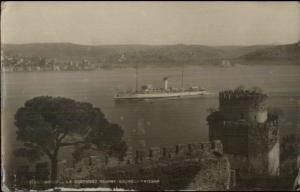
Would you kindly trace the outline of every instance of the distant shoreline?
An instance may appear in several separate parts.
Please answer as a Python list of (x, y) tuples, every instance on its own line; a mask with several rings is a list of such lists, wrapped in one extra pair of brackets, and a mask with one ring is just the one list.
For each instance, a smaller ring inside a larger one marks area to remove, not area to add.
[(1, 48), (1, 56), (2, 70), (7, 71), (76, 71), (115, 68), (125, 68), (138, 66), (141, 67), (175, 67), (184, 65), (189, 66), (202, 66), (206, 65), (226, 67), (230, 67), (236, 65), (285, 65), (289, 64), (296, 65), (300, 65), (300, 42), (297, 43), (284, 45), (233, 46), (220, 46), (186, 45), (182, 44), (170, 45), (112, 45), (92, 46), (80, 45), (69, 43), (63, 43), (15, 44), (4, 44)]
[[(184, 66), (185, 68), (196, 67), (209, 67), (218, 68), (223, 69), (221, 68), (227, 69), (244, 66), (257, 66), (255, 67), (262, 66), (300, 66), (299, 64), (292, 62), (282, 61), (270, 62), (256, 61), (258, 62), (253, 62), (245, 64), (246, 63), (239, 63), (233, 64), (229, 66), (224, 66), (216, 64), (203, 64), (199, 65), (195, 64), (185, 64)], [(50, 73), (71, 72), (89, 72), (102, 71), (106, 71), (122, 69), (135, 69), (136, 65), (135, 64), (123, 66), (113, 64), (108, 67), (98, 68), (86, 70), (42, 70), (44, 69), (38, 70), (29, 70), (31, 71), (25, 70), (12, 71), (10, 70), (3, 70), (3, 66), (0, 72), (5, 73), (36, 73), (38, 72), (43, 73), (47, 73), (52, 72)], [(162, 68), (160, 69), (175, 68), (182, 68), (182, 65), (176, 64), (175, 65), (169, 64), (165, 64), (161, 65), (157, 64), (147, 64), (143, 65), (141, 64), (140, 63), (139, 68), (144, 69), (149, 69), (153, 68), (157, 69)]]

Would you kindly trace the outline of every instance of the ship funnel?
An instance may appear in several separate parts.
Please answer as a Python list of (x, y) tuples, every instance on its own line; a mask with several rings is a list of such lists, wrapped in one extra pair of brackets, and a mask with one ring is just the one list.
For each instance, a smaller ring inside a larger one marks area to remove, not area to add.
[(164, 77), (163, 79), (164, 83), (164, 89), (167, 90), (168, 90), (168, 77)]

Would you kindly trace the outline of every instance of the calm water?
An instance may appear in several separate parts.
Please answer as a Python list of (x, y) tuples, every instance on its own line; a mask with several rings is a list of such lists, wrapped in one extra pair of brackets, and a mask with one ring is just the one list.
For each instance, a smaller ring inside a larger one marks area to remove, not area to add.
[[(110, 70), (83, 72), (42, 72), (20, 73), (7, 73), (2, 76), (6, 87), (2, 88), (3, 107), (2, 120), (4, 140), (4, 150), (7, 162), (13, 162), (12, 150), (15, 144), (15, 128), (13, 124), (13, 117), (17, 109), (27, 100), (39, 95), (61, 96), (70, 98), (81, 101), (87, 101), (100, 108), (110, 121), (120, 124), (126, 132), (126, 138), (133, 140), (132, 134), (136, 129), (140, 134), (144, 134), (143, 138), (146, 146), (159, 146), (172, 145), (176, 143), (187, 143), (193, 141), (204, 141), (208, 140), (208, 128), (206, 120), (208, 113), (207, 109), (218, 107), (218, 97), (171, 100), (163, 100), (132, 102), (115, 103), (112, 98), (113, 94), (116, 89), (135, 89), (135, 69), (115, 69)], [(220, 90), (236, 87), (242, 85), (247, 87), (258, 86), (264, 89), (271, 97), (268, 99), (269, 107), (281, 109), (283, 113), (281, 120), (282, 125), (280, 133), (285, 134), (299, 132), (298, 120), (300, 116), (299, 110), (300, 88), (300, 66), (237, 66), (232, 68), (202, 67), (195, 67), (185, 68), (184, 86), (199, 85), (217, 93)], [(175, 87), (180, 87), (181, 73), (181, 69), (177, 68), (144, 68), (139, 70), (139, 84), (152, 84), (156, 87), (162, 87), (162, 78), (169, 75), (169, 85)]]

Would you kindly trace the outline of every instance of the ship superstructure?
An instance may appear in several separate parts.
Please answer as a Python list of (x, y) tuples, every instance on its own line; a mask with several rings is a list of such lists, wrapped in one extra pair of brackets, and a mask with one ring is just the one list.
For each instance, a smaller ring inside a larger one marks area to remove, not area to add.
[(197, 87), (199, 86), (194, 86), (187, 88), (183, 88), (183, 71), (182, 69), (181, 88), (175, 88), (169, 87), (168, 78), (170, 77), (164, 77), (163, 80), (163, 88), (155, 88), (151, 85), (143, 85), (139, 91), (138, 88), (138, 71), (136, 68), (136, 90), (134, 91), (119, 92), (115, 94), (114, 99), (117, 100), (136, 100), (149, 99), (170, 98), (180, 98), (193, 97), (197, 97), (205, 95), (209, 95), (210, 93), (203, 88)]

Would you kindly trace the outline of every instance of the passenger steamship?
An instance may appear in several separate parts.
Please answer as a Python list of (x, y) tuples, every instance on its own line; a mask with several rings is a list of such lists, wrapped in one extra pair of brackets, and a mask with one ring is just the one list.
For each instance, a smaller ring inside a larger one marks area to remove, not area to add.
[(117, 92), (114, 97), (115, 100), (138, 100), (149, 99), (170, 98), (183, 98), (194, 97), (198, 97), (211, 94), (203, 88), (201, 88), (197, 86), (193, 86), (189, 88), (183, 88), (183, 70), (182, 68), (181, 88), (169, 88), (168, 85), (168, 77), (163, 77), (164, 87), (162, 88), (154, 88), (150, 85), (143, 85), (139, 91), (138, 88), (138, 70), (136, 67), (136, 90), (134, 91), (121, 92)]

